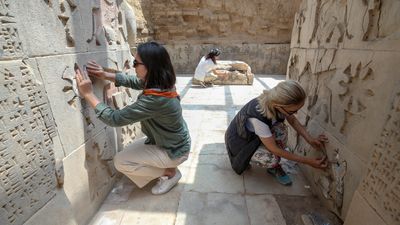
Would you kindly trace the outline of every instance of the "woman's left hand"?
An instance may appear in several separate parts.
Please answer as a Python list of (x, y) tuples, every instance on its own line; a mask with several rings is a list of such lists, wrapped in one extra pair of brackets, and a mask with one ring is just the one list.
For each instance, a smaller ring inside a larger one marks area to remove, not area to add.
[(325, 146), (325, 142), (326, 143), (328, 142), (328, 138), (323, 134), (320, 134), (317, 138), (314, 138), (309, 141), (309, 144), (313, 147), (318, 150), (322, 150)]
[(80, 68), (77, 68), (75, 69), (77, 85), (80, 95), (85, 98), (90, 95), (93, 94), (93, 90), (92, 83), (88, 76), (82, 72)]

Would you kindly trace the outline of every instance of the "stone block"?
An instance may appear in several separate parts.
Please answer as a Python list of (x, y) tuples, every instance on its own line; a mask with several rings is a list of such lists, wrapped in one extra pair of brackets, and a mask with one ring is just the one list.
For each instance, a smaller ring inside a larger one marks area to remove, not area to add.
[[(53, 140), (57, 140), (56, 127), (43, 83), (40, 78), (36, 64), (34, 60), (8, 60), (0, 63), (0, 161), (0, 209), (1, 223), (6, 225), (13, 224), (22, 224), (54, 197), (57, 184), (55, 174), (56, 151)], [(57, 156), (61, 156), (63, 152), (57, 152)]]
[(55, 197), (51, 199), (48, 203), (33, 215), (29, 220), (24, 223), (26, 225), (39, 225), (37, 224), (44, 225), (80, 225), (74, 218), (72, 206), (70, 203), (63, 190), (60, 189), (56, 191)]
[(93, 51), (91, 50), (124, 49), (129, 49), (126, 38), (126, 22), (123, 18), (119, 5), (114, 1), (101, 0), (99, 4), (89, 1), (80, 1), (78, 5), (72, 1), (64, 1), (58, 2), (34, 0), (29, 2), (17, 1), (10, 2), (10, 13), (16, 16), (16, 25), (25, 53), (30, 56), (38, 56)]
[[(209, 224), (225, 224), (238, 225), (249, 224), (246, 206), (245, 198), (241, 195), (234, 195), (219, 193), (207, 193), (187, 192), (183, 192), (181, 196), (181, 200), (179, 204), (178, 212), (182, 212), (183, 213), (178, 213), (175, 224), (180, 225), (188, 224), (189, 223), (194, 225)], [(196, 205), (192, 203), (196, 201)]]
[(351, 49), (363, 49), (389, 51), (400, 51), (400, 22), (399, 24), (400, 18), (399, 12), (400, 8), (400, 3), (395, 1), (378, 1), (380, 2), (368, 1), (363, 2), (355, 1), (351, 1), (347, 3), (348, 5), (348, 11), (346, 33), (344, 41), (344, 48)]
[[(129, 53), (119, 53), (118, 55), (104, 52), (103, 54), (99, 53), (93, 53), (73, 55), (67, 55), (37, 58), (38, 65), (45, 84), (54, 117), (58, 127), (58, 131), (66, 156), (105, 127), (104, 123), (97, 119), (93, 109), (88, 106), (85, 101), (76, 96), (72, 89), (72, 85), (70, 80), (63, 79), (62, 77), (73, 77), (74, 73), (73, 66), (76, 62), (80, 65), (86, 64), (90, 60), (95, 60), (103, 66), (118, 69), (123, 68), (122, 62), (129, 59), (124, 57), (129, 56)], [(100, 100), (104, 100), (103, 92), (103, 88), (106, 82), (99, 80), (93, 80), (96, 94)]]
[(107, 163), (112, 161), (112, 156), (104, 158), (105, 154), (111, 153), (115, 153), (115, 147), (111, 144), (112, 142), (108, 136), (107, 132), (103, 130), (102, 132), (90, 139), (66, 157), (63, 161), (65, 173), (64, 180), (64, 190), (73, 211), (73, 214), (77, 224), (85, 224), (90, 220), (110, 191), (114, 183), (115, 178), (113, 164)]
[(358, 224), (369, 225), (374, 225), (378, 224), (383, 225), (388, 225), (392, 223), (386, 223), (376, 212), (371, 206), (363, 197), (357, 190), (354, 194), (349, 210), (349, 211), (345, 220), (344, 225), (354, 225)]
[(249, 215), (251, 225), (262, 224), (286, 225), (285, 220), (282, 215), (281, 210), (273, 195), (254, 195), (256, 196), (247, 195), (246, 199)]
[(222, 51), (220, 58), (221, 60), (228, 59), (242, 61), (246, 62), (251, 67), (252, 73), (259, 74), (286, 74), (287, 62), (289, 55), (289, 44), (222, 44), (218, 45), (204, 44), (167, 44), (166, 47), (171, 57), (172, 62), (176, 72), (179, 73), (193, 74), (196, 67), (201, 57), (209, 52), (208, 51), (214, 47), (219, 47)]

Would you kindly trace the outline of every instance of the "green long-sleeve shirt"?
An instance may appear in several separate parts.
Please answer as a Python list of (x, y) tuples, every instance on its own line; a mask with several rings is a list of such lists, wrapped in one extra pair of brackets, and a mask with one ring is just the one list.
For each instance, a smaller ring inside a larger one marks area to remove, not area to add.
[[(143, 133), (147, 135), (148, 138), (145, 144), (154, 144), (161, 147), (166, 150), (169, 156), (173, 159), (178, 158), (190, 151), (190, 137), (186, 123), (182, 116), (182, 110), (179, 98), (170, 98), (159, 96), (140, 94), (136, 102), (119, 110), (115, 110), (103, 103), (96, 104), (95, 111), (98, 118), (108, 125), (113, 127), (131, 124), (140, 121)], [(139, 90), (143, 90), (143, 83), (135, 76), (126, 75), (117, 72), (115, 82), (116, 86), (124, 86)]]

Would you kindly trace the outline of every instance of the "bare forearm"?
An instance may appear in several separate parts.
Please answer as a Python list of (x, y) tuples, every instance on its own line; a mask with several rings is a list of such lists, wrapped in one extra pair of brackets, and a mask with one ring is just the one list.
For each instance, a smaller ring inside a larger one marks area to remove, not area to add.
[(278, 147), (275, 149), (271, 150), (272, 153), (280, 157), (282, 157), (289, 160), (294, 161), (301, 163), (307, 163), (307, 158), (300, 156), (297, 155), (284, 150)]
[(115, 83), (115, 80), (116, 74), (111, 72), (105, 72), (105, 79), (107, 80)]
[(95, 93), (91, 93), (91, 94), (84, 96), (85, 99), (89, 104), (92, 108), (95, 108), (98, 103), (99, 105), (100, 101), (94, 94)]
[(282, 157), (289, 160), (295, 161), (301, 163), (308, 163), (308, 158), (303, 157), (284, 150), (279, 147), (276, 143), (274, 138), (270, 137), (272, 138), (260, 138), (265, 147), (273, 154), (277, 156)]
[(297, 119), (294, 115), (291, 115), (291, 116), (287, 118), (287, 120), (289, 123), (296, 131), (298, 133), (309, 143), (312, 138), (308, 132), (304, 127)]

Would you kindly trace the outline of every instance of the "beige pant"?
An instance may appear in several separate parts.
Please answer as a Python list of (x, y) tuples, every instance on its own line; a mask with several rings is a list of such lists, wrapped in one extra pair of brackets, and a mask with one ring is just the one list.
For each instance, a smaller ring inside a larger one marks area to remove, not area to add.
[(174, 160), (169, 157), (166, 151), (159, 147), (155, 145), (144, 145), (145, 137), (139, 139), (135, 141), (131, 144), (127, 146), (125, 150), (116, 154), (114, 158), (114, 164), (117, 170), (124, 174), (134, 182), (138, 187), (142, 188), (151, 181), (156, 178), (161, 177), (164, 173), (166, 168), (174, 168), (185, 161), (188, 157), (187, 155), (180, 158)]

